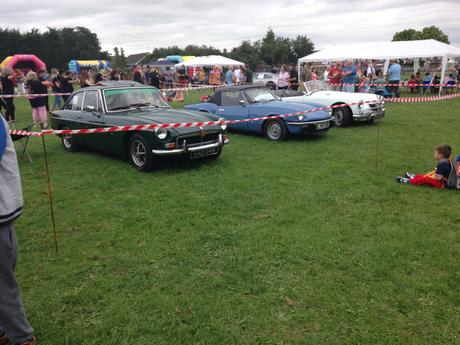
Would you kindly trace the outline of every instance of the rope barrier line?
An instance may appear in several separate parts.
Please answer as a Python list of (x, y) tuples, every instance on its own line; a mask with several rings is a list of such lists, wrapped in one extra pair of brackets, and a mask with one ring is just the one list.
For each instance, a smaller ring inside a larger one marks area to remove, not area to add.
[[(297, 112), (278, 115), (249, 118), (237, 120), (227, 120), (200, 122), (171, 123), (158, 124), (156, 123), (141, 125), (116, 126), (112, 127), (103, 127), (87, 129), (65, 130), (54, 130), (50, 129), (37, 132), (32, 132), (21, 130), (10, 130), (10, 135), (41, 137), (45, 135), (72, 135), (91, 134), (136, 131), (144, 131), (160, 129), (177, 128), (206, 127), (217, 125), (229, 125), (239, 123), (262, 121), (268, 119), (280, 119), (295, 116), (299, 116), (318, 111), (325, 111), (348, 106), (366, 104), (376, 104), (380, 101), (366, 101), (364, 102), (356, 102), (345, 104), (341, 104), (310, 109), (306, 111)], [(385, 100), (388, 102), (406, 103), (413, 102), (424, 102), (450, 99), (460, 97), (460, 93), (450, 95), (426, 97), (393, 98)]]

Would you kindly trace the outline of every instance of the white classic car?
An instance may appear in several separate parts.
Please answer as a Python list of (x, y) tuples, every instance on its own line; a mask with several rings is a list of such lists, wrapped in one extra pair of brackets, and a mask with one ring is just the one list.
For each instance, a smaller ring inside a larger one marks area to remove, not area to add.
[(384, 99), (382, 96), (368, 93), (352, 93), (336, 91), (329, 91), (327, 83), (320, 81), (311, 81), (304, 83), (305, 92), (289, 91), (276, 91), (282, 101), (297, 103), (314, 103), (326, 106), (355, 103), (357, 103), (349, 106), (334, 108), (331, 113), (334, 118), (335, 126), (346, 126), (350, 124), (354, 121), (365, 121), (372, 122), (376, 119), (382, 118), (385, 114)]

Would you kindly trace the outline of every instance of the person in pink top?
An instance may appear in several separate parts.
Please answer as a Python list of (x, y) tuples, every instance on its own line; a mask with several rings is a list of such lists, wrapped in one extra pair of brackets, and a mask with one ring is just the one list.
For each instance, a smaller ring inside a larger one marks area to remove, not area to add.
[(314, 81), (318, 80), (318, 76), (316, 72), (316, 68), (312, 68), (311, 71), (311, 80), (315, 80)]
[(278, 76), (278, 81), (277, 86), (278, 90), (286, 90), (288, 89), (290, 76), (289, 72), (287, 70), (286, 65), (282, 65)]

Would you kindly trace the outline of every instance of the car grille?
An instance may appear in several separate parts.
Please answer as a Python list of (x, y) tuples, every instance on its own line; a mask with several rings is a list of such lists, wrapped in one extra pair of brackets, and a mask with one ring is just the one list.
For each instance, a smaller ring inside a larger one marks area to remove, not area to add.
[(370, 108), (376, 109), (380, 107), (379, 104), (375, 103), (371, 103), (369, 104)]
[(187, 147), (198, 145), (205, 144), (203, 143), (215, 142), (219, 140), (219, 133), (207, 133), (203, 136), (202, 137), (199, 133), (195, 133), (191, 135), (181, 136), (177, 138), (177, 145), (178, 147), (182, 147), (185, 139), (187, 143)]

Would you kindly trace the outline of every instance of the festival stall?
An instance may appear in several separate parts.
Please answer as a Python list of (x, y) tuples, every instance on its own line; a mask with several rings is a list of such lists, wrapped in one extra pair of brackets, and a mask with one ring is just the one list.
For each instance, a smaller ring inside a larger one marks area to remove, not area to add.
[(9, 67), (13, 69), (19, 69), (23, 71), (23, 72), (27, 72), (31, 70), (36, 71), (42, 70), (46, 70), (46, 64), (36, 56), (31, 54), (14, 54), (16, 55), (6, 57), (0, 65), (0, 67)]
[(73, 72), (74, 73), (80, 73), (80, 72), (82, 68), (86, 68), (90, 69), (95, 66), (100, 70), (104, 70), (105, 69), (110, 68), (110, 62), (107, 60), (71, 60), (68, 65), (69, 67), (69, 71)]
[(188, 67), (199, 67), (210, 66), (208, 67), (215, 66), (244, 66), (244, 63), (223, 56), (217, 55), (211, 55), (205, 56), (195, 57), (186, 61), (181, 62), (175, 65), (178, 67), (183, 66)]
[(427, 40), (402, 41), (386, 42), (376, 42), (334, 45), (325, 48), (319, 51), (299, 59), (298, 64), (299, 76), (301, 63), (328, 61), (326, 62), (342, 61), (350, 59), (375, 60), (385, 60), (384, 70), (384, 74), (386, 74), (391, 59), (414, 59), (414, 72), (419, 69), (419, 58), (427, 58), (438, 57), (442, 58), (441, 78), (440, 83), (444, 83), (445, 73), (449, 58), (460, 57), (460, 49), (450, 45), (431, 39)]

